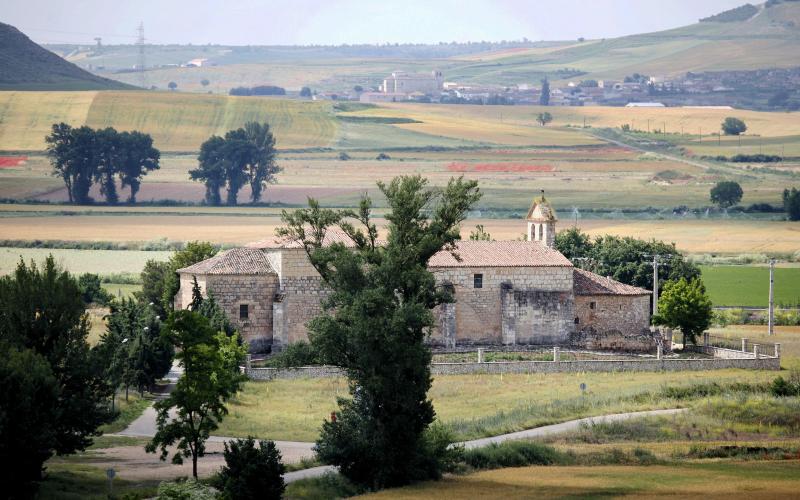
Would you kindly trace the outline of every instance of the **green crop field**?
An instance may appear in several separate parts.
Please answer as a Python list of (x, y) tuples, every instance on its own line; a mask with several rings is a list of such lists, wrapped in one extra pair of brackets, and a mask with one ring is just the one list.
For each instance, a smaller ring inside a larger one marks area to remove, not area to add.
[[(769, 269), (765, 266), (701, 266), (703, 281), (715, 306), (747, 306), (766, 307), (768, 303), (769, 279)], [(774, 291), (774, 299), (776, 304), (785, 304), (795, 306), (800, 303), (800, 267), (776, 267), (774, 275), (775, 284)]]

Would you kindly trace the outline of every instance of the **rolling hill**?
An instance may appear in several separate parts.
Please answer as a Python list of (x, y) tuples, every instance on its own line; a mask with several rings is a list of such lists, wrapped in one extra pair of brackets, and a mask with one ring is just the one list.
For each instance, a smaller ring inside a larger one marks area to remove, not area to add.
[[(446, 50), (438, 45), (420, 46), (289, 47), (177, 46), (147, 45), (148, 62), (164, 66), (147, 72), (148, 83), (164, 89), (169, 81), (176, 81), (180, 90), (225, 92), (236, 85), (274, 84), (296, 90), (305, 84), (319, 90), (347, 91), (355, 85), (374, 86), (391, 70), (424, 71), (440, 68), (448, 80), (465, 83), (507, 85), (537, 82), (545, 76), (558, 83), (571, 79), (620, 79), (635, 72), (663, 76), (700, 71), (799, 67), (800, 63), (800, 2), (792, 0), (771, 1), (766, 3), (727, 11), (690, 25), (669, 30), (610, 39), (561, 42), (525, 42), (502, 44), (467, 44)], [(136, 61), (136, 47), (132, 45), (104, 46), (102, 54), (75, 46), (49, 47), (80, 65), (105, 64), (109, 75), (116, 68), (128, 68)], [(176, 66), (195, 58), (208, 59), (210, 66), (183, 68)], [(129, 83), (138, 82), (137, 74), (124, 73), (113, 76)], [(205, 78), (211, 82), (208, 88), (200, 84)]]
[(129, 85), (95, 75), (82, 69), (34, 43), (28, 37), (11, 25), (0, 23), (0, 89), (7, 90), (86, 90), (129, 89), (134, 87)]

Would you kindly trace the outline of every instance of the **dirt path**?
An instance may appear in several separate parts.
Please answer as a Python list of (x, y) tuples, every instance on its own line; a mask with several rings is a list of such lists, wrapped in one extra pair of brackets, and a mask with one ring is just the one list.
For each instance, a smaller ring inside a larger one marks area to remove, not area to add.
[[(104, 468), (113, 467), (117, 472), (119, 477), (131, 480), (156, 479), (170, 479), (191, 475), (191, 461), (187, 460), (183, 465), (173, 465), (168, 461), (164, 462), (160, 461), (157, 454), (149, 454), (144, 451), (143, 446), (121, 446), (92, 451), (87, 454), (88, 461), (93, 465)], [(683, 409), (667, 409), (615, 414), (584, 418), (497, 436), (473, 440), (461, 443), (466, 449), (471, 449), (512, 440), (533, 439), (580, 429), (584, 425), (596, 423), (614, 422), (643, 417), (671, 415), (687, 411)], [(222, 452), (224, 442), (236, 438), (213, 436), (208, 441), (206, 455), (198, 460), (198, 472), (200, 476), (206, 477), (218, 470), (224, 463)], [(275, 441), (285, 463), (295, 463), (305, 458), (313, 458), (313, 443), (285, 441)], [(143, 415), (118, 435), (142, 437), (150, 437), (155, 431), (155, 413), (150, 407)], [(284, 478), (288, 482), (311, 477), (318, 477), (336, 469), (329, 466), (324, 466), (287, 473)]]

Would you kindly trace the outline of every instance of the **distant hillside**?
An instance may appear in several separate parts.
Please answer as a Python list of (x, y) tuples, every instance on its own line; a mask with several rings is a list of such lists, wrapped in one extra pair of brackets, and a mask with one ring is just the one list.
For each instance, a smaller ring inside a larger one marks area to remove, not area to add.
[(0, 22), (0, 89), (9, 90), (84, 90), (129, 89), (134, 87), (123, 83), (93, 75), (36, 44), (14, 27)]

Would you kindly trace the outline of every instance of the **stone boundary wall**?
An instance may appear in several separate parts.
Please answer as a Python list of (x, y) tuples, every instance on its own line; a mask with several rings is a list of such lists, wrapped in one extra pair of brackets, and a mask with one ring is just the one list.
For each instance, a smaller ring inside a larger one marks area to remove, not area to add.
[[(529, 373), (594, 372), (647, 372), (670, 371), (697, 371), (735, 368), (757, 370), (780, 370), (780, 357), (766, 356), (757, 358), (673, 359), (621, 360), (542, 361), (521, 361), (470, 363), (432, 363), (431, 368), (432, 375), (485, 374)], [(331, 366), (314, 366), (293, 368), (252, 368), (243, 370), (251, 380), (262, 380), (335, 377), (344, 375), (344, 370)]]

